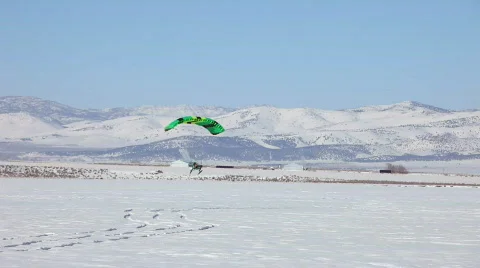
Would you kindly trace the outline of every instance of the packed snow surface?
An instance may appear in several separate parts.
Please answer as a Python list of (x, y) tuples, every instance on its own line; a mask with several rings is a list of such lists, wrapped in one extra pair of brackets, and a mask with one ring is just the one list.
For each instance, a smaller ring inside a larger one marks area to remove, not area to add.
[(477, 267), (480, 262), (480, 189), (471, 187), (428, 187), (389, 185), (302, 183), (232, 182), (168, 180), (99, 180), (73, 179), (17, 179), (0, 178), (0, 262), (3, 267), (195, 267), (461, 267)]

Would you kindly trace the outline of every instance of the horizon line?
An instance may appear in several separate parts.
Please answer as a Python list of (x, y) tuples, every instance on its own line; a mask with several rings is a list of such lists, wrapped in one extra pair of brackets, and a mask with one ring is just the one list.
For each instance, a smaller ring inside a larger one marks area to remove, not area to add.
[(450, 112), (473, 111), (479, 110), (476, 108), (468, 108), (459, 110), (453, 109), (449, 109), (413, 100), (406, 100), (398, 102), (380, 104), (366, 105), (349, 108), (337, 109), (326, 109), (318, 108), (307, 106), (301, 106), (290, 108), (280, 106), (272, 104), (255, 104), (233, 107), (234, 106), (211, 105), (192, 105), (188, 104), (166, 105), (152, 105), (122, 106), (113, 107), (93, 108), (80, 108), (57, 101), (50, 99), (40, 97), (36, 96), (26, 95), (3, 95), (5, 96), (0, 96), (0, 98), (30, 98), (39, 100), (53, 102), (65, 106), (76, 109), (83, 110), (98, 110), (121, 109), (129, 109), (149, 107), (155, 108), (156, 107), (170, 107), (170, 108), (183, 106), (188, 107), (203, 107), (218, 108), (239, 110), (242, 109), (256, 107), (271, 107), (279, 109), (310, 109), (330, 111), (345, 111), (371, 107), (385, 106), (396, 105), (404, 103), (408, 103), (417, 104), (421, 106), (428, 106)]

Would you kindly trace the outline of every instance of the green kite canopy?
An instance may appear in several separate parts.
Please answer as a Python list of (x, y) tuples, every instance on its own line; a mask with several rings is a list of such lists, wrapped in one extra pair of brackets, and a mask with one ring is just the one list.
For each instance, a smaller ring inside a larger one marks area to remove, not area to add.
[(191, 116), (186, 116), (177, 119), (173, 121), (168, 125), (166, 126), (164, 130), (168, 131), (174, 128), (180, 124), (194, 124), (206, 128), (212, 135), (216, 135), (221, 133), (225, 131), (225, 130), (222, 125), (221, 125), (216, 121), (210, 118), (205, 117)]

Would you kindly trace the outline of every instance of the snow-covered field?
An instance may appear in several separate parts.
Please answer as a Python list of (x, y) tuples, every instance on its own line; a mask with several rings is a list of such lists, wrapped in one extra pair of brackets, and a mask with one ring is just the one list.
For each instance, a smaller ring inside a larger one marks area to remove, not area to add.
[(353, 183), (391, 183), (443, 185), (469, 185), (475, 187), (480, 187), (480, 174), (446, 174), (413, 172), (408, 174), (381, 174), (377, 171), (361, 171), (319, 170), (285, 170), (279, 169), (271, 170), (244, 168), (222, 168), (204, 167), (202, 172), (199, 176), (195, 171), (189, 176), (190, 167), (180, 167), (145, 165), (92, 164), (88, 163), (50, 162), (0, 162), (0, 177), (45, 177), (91, 179), (144, 179), (167, 180), (202, 180), (225, 181), (258, 181), (265, 182), (269, 181), (292, 182), (322, 182)]
[(480, 260), (480, 189), (468, 187), (427, 187), (354, 184), (237, 182), (215, 181), (149, 180), (19, 179), (0, 178), (0, 267), (211, 267), (456, 267), (478, 267)]
[(408, 171), (415, 173), (456, 174), (461, 174), (480, 175), (480, 159), (472, 159), (470, 160), (435, 161), (401, 161), (395, 162), (373, 163), (344, 162), (334, 163), (336, 162), (328, 163), (320, 163), (316, 165), (325, 169), (339, 169), (362, 170), (368, 170), (373, 171), (386, 168), (386, 164), (389, 163), (397, 165), (402, 165), (407, 168)]

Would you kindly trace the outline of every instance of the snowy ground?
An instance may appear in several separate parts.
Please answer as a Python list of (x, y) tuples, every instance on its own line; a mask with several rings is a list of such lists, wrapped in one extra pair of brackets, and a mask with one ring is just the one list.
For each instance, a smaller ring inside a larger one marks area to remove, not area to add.
[(472, 160), (432, 161), (401, 161), (395, 162), (375, 163), (368, 163), (348, 162), (336, 163), (332, 162), (316, 163), (316, 165), (325, 169), (332, 169), (371, 170), (385, 169), (387, 163), (391, 163), (396, 165), (400, 164), (407, 168), (410, 171), (416, 173), (434, 173), (465, 174), (471, 174), (480, 175), (480, 159), (474, 159)]
[(2, 267), (178, 267), (435, 267), (477, 267), (480, 262), (480, 189), (468, 187), (434, 187), (396, 186), (385, 187), (380, 185), (237, 182), (145, 180), (108, 180), (14, 179), (1, 178), (0, 184), (0, 262)]
[[(0, 162), (0, 177), (2, 176), (1, 172), (3, 165), (31, 166), (44, 168), (47, 172), (51, 171), (52, 167), (57, 167), (96, 170), (108, 170), (101, 177), (105, 179), (115, 178), (120, 179), (159, 179), (222, 180), (232, 180), (232, 176), (237, 180), (260, 181), (271, 181), (277, 179), (283, 181), (286, 179), (296, 181), (335, 182), (378, 183), (389, 182), (401, 183), (402, 182), (412, 184), (417, 183), (440, 184), (467, 184), (480, 186), (480, 175), (448, 174), (424, 173), (394, 174), (381, 174), (377, 171), (366, 171), (362, 172), (356, 171), (318, 170), (310, 171), (301, 170), (297, 171), (280, 170), (268, 170), (241, 168), (229, 169), (205, 167), (203, 171), (200, 175), (196, 175), (196, 171), (189, 175), (190, 167), (150, 166), (103, 164), (71, 163), (57, 163), (59, 162), (43, 163), (13, 162)], [(163, 172), (160, 174), (154, 174), (159, 170)], [(100, 175), (91, 174), (96, 178)]]

